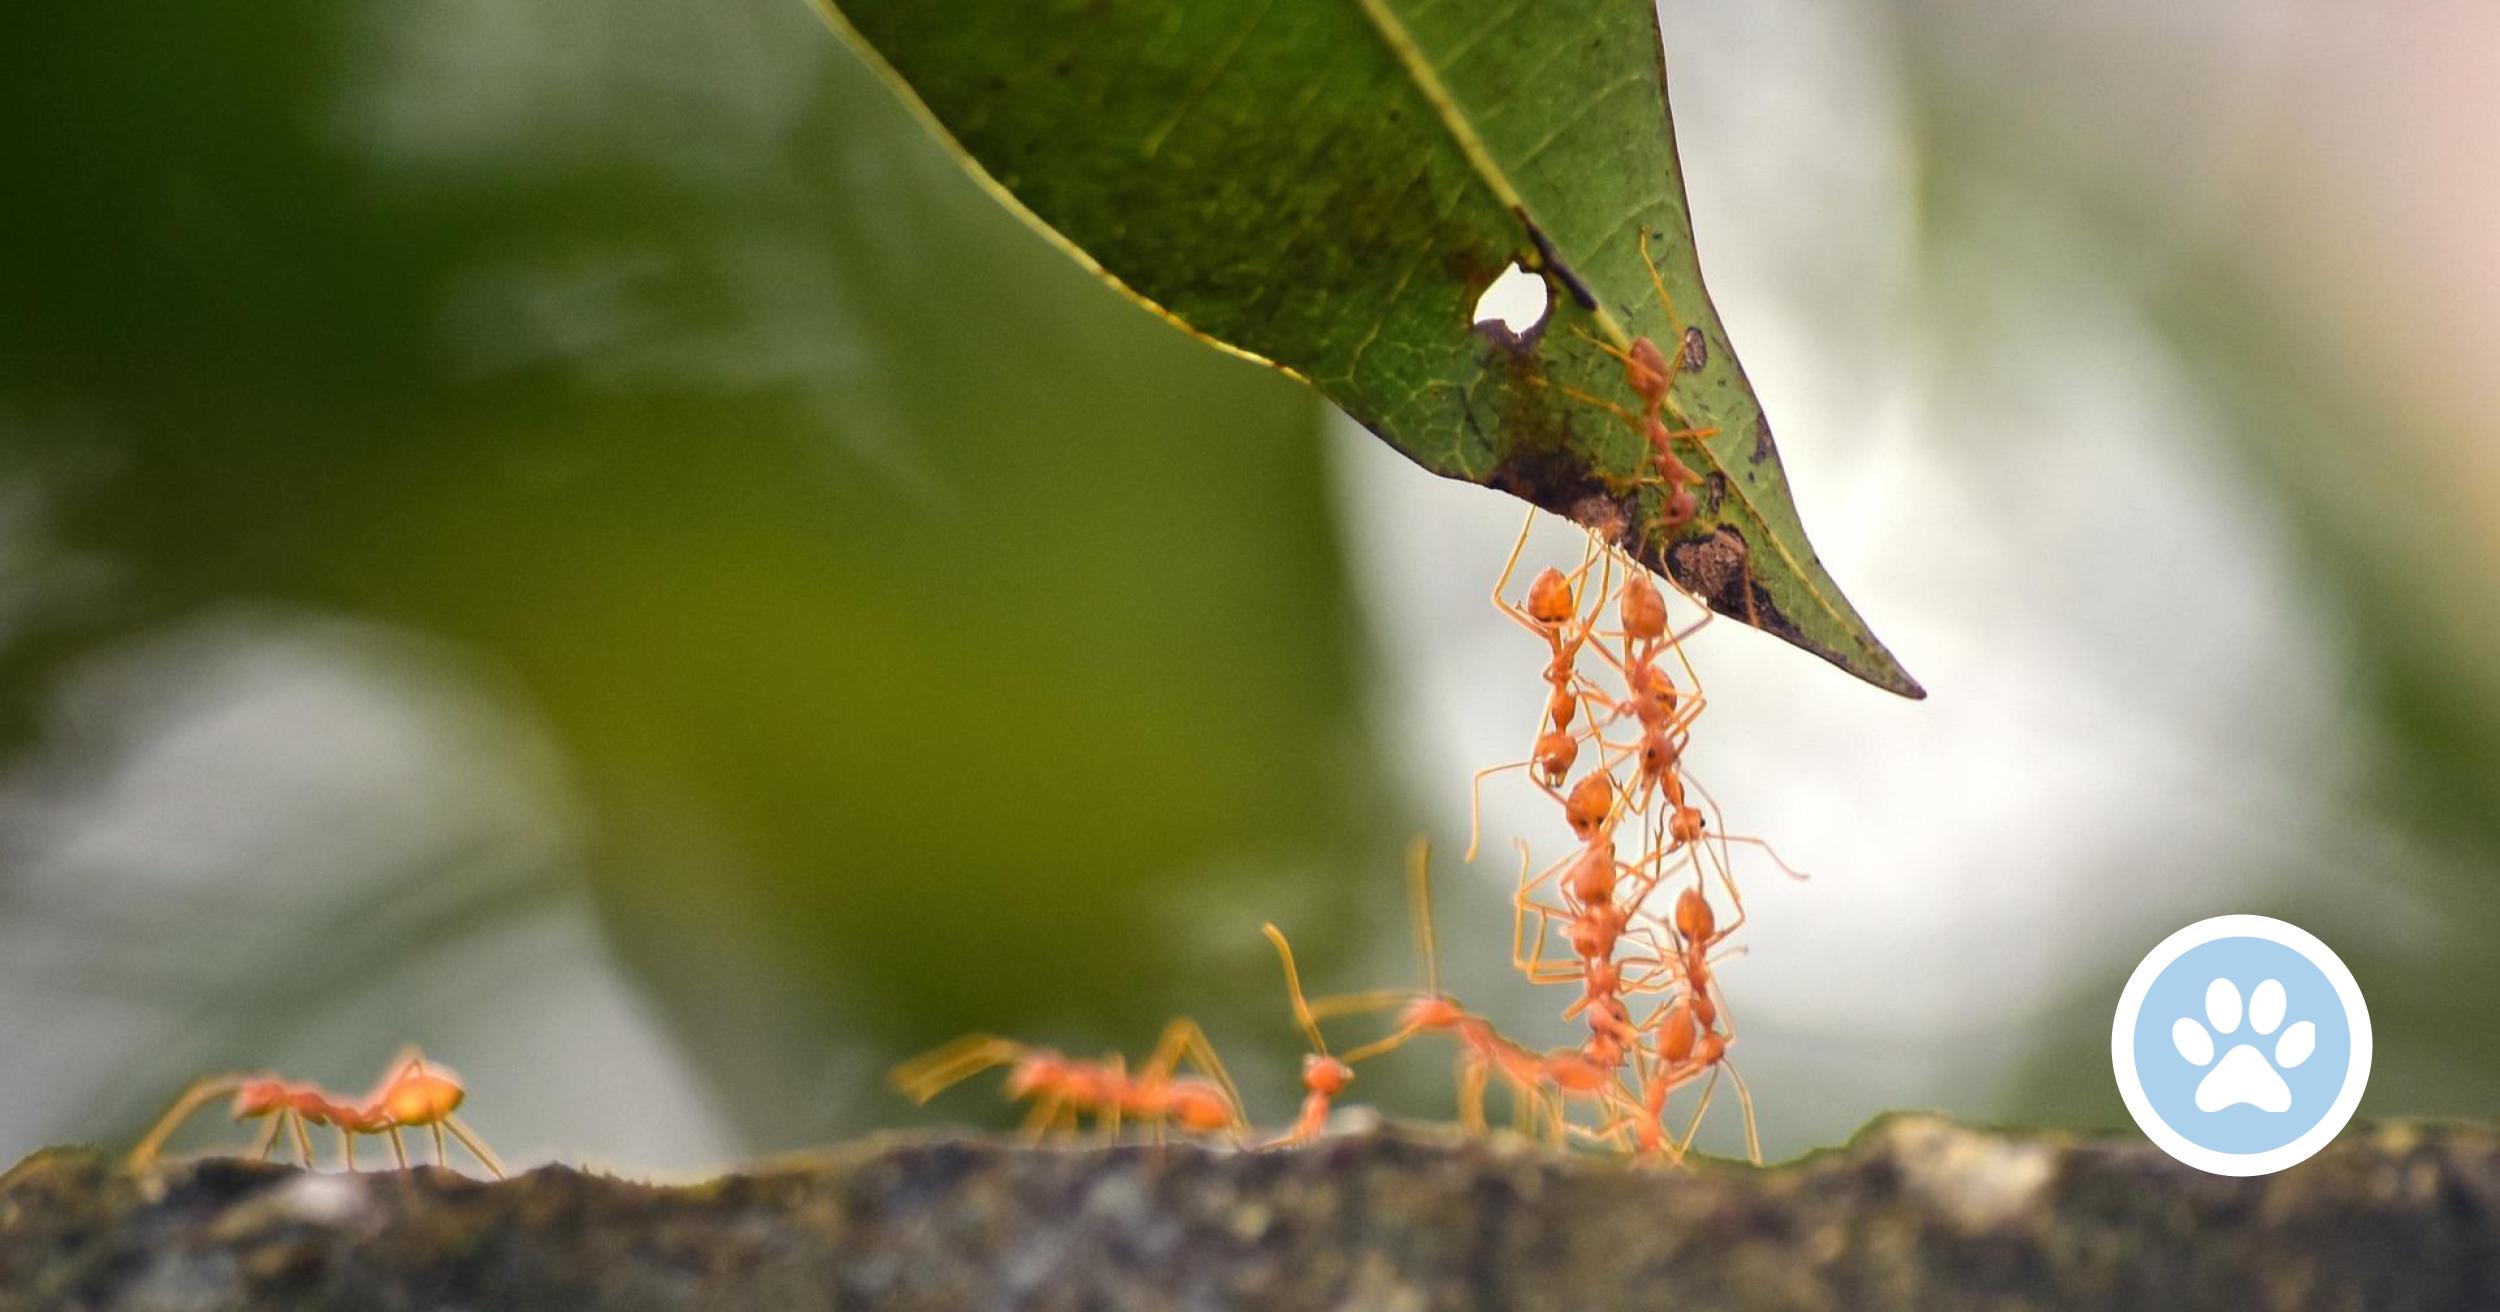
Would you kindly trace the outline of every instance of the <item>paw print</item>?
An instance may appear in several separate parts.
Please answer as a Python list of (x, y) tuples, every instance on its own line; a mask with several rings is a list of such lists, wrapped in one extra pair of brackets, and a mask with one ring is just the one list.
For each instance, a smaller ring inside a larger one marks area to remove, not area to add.
[[(2244, 1103), (2268, 1112), (2288, 1112), (2292, 1102), (2291, 1090), (2279, 1070), (2297, 1067), (2310, 1057), (2316, 1048), (2316, 1027), (2305, 1019), (2282, 1029), (2270, 1061), (2253, 1042), (2239, 1042), (2216, 1060), (2217, 1035), (2229, 1036), (2239, 1031), (2243, 1017), (2241, 993), (2229, 979), (2216, 978), (2207, 987), (2204, 1012), (2211, 1031), (2191, 1017), (2180, 1017), (2172, 1027), (2173, 1044), (2180, 1056), (2195, 1067), (2212, 1066), (2195, 1090), (2195, 1106), (2209, 1113)], [(2279, 980), (2266, 979), (2248, 997), (2245, 1017), (2252, 1035), (2261, 1039), (2282, 1027), (2286, 1009), (2286, 992)]]

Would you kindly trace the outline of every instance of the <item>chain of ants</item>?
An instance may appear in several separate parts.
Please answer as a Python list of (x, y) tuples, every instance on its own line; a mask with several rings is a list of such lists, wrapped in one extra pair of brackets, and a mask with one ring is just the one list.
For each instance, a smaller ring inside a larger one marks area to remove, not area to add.
[[(1756, 837), (1726, 835), (1688, 796), (1716, 805), (1682, 765), (1704, 699), (1682, 645), (1711, 614), (1678, 631), (1648, 574), (1593, 532), (1577, 570), (1543, 569), (1516, 604), (1505, 595), (1533, 524), (1533, 512), (1492, 591), (1495, 607), (1543, 644), (1545, 698), (1528, 757), (1478, 772), (1471, 788), (1471, 862), (1484, 779), (1519, 769), (1558, 807), (1578, 846), (1537, 872), (1523, 840), (1512, 931), (1512, 964), (1531, 984), (1577, 989), (1562, 1017), (1586, 1023), (1583, 1043), (1542, 1050), (1510, 1038), (1440, 988), (1429, 900), (1427, 849), (1416, 843), (1408, 872), (1424, 987), (1307, 1000), (1288, 939), (1273, 923), (1262, 929), (1280, 956), (1292, 1011), (1311, 1048), (1302, 1065), (1303, 1102), (1291, 1126), (1262, 1141), (1253, 1133), (1237, 1089), (1201, 1028), (1186, 1017), (1170, 1023), (1144, 1062), (1080, 1058), (990, 1035), (972, 1034), (895, 1068), (891, 1081), (918, 1103), (986, 1069), (1007, 1066), (1006, 1096), (1031, 1105), (1022, 1129), (1031, 1138), (1076, 1133), (1088, 1117), (1109, 1138), (1130, 1125), (1268, 1147), (1315, 1140), (1360, 1063), (1436, 1033), (1454, 1042), (1461, 1125), (1482, 1133), (1486, 1090), (1497, 1079), (1510, 1094), (1517, 1123), (1558, 1143), (1587, 1142), (1680, 1161), (1689, 1150), (1723, 1072), (1735, 1084), (1750, 1158), (1761, 1159), (1750, 1093), (1726, 1055), (1737, 1034), (1714, 970), (1746, 914), (1728, 859), (1732, 844), (1755, 845), (1790, 876), (1802, 878)], [(263, 1123), (254, 1155), (265, 1158), (287, 1137), (304, 1166), (315, 1162), (309, 1128), (334, 1129), (348, 1170), (358, 1137), (386, 1137), (400, 1168), (409, 1165), (403, 1129), (430, 1129), (438, 1163), (446, 1162), (446, 1130), (499, 1179), (503, 1166), (455, 1114), (466, 1093), (455, 1075), (409, 1048), (362, 1100), (264, 1072), (205, 1077), (186, 1089), (129, 1156), (134, 1169), (153, 1164), (170, 1136), (200, 1108), (231, 1093), (233, 1118)], [(1663, 487), (1657, 527), (1671, 532), (1693, 518), (1696, 476), (1675, 449), (1714, 433), (1665, 425), (1672, 377), (1693, 358), (1688, 346), (1673, 362), (1644, 336), (1625, 349), (1587, 339), (1619, 362), (1637, 410), (1565, 387), (1567, 395), (1613, 413), (1646, 439), (1653, 471), (1639, 482)], [(1330, 1055), (1322, 1019), (1385, 1011), (1398, 1016), (1391, 1032), (1340, 1056)], [(1669, 1097), (1696, 1082), (1703, 1089), (1681, 1135), (1669, 1133)], [(1734, 915), (1722, 926), (1709, 897), (1714, 876)], [(1673, 887), (1671, 914), (1653, 914), (1651, 899)], [(1673, 304), (1652, 262), (1653, 284), (1673, 323)], [(1547, 957), (1558, 926), (1569, 957)], [(1609, 677), (1589, 678), (1591, 660)]]
[[(1763, 846), (1757, 837), (1724, 834), (1691, 799), (1716, 807), (1683, 768), (1684, 751), (1704, 703), (1681, 646), (1710, 616), (1674, 630), (1664, 596), (1641, 570), (1594, 538), (1576, 571), (1543, 570), (1516, 604), (1505, 595), (1527, 537), (1525, 528), (1494, 591), (1494, 604), (1544, 646), (1543, 701), (1528, 758), (1478, 772), (1475, 780), (1519, 770), (1561, 811), (1577, 846), (1539, 872), (1522, 850), (1512, 929), (1513, 964), (1530, 983), (1574, 989), (1563, 1018), (1586, 1024), (1582, 1043), (1543, 1050), (1513, 1039), (1440, 987), (1429, 902), (1427, 853), (1419, 842), (1409, 864), (1424, 987), (1308, 1000), (1287, 937), (1272, 923), (1262, 928), (1281, 958), (1292, 1011), (1307, 1040), (1301, 1110), (1289, 1126), (1262, 1141), (1247, 1120), (1239, 1093), (1202, 1030), (1187, 1018), (1171, 1022), (1147, 1059), (1132, 1068), (1119, 1056), (1091, 1060), (991, 1035), (970, 1035), (896, 1068), (893, 1083), (917, 1102), (990, 1068), (1007, 1066), (1006, 1096), (1031, 1105), (1022, 1129), (1034, 1138), (1075, 1133), (1088, 1119), (1108, 1137), (1129, 1126), (1271, 1147), (1316, 1139), (1359, 1064), (1427, 1035), (1445, 1035), (1456, 1048), (1461, 1124), (1482, 1132), (1486, 1092), (1497, 1081), (1509, 1094), (1518, 1122), (1556, 1142), (1586, 1142), (1678, 1160), (1689, 1150), (1722, 1073), (1731, 1078), (1743, 1107), (1748, 1154), (1760, 1158), (1750, 1095), (1726, 1055), (1737, 1034), (1714, 969), (1745, 916), (1728, 857), (1733, 844)], [(1381, 1011), (1396, 1015), (1388, 1034), (1332, 1056), (1321, 1022)], [(1669, 1097), (1698, 1083), (1702, 1090), (1680, 1133), (1669, 1130)], [(1711, 899), (1714, 884), (1734, 914), (1722, 925)], [(1548, 955), (1558, 936), (1569, 955)]]
[[(1644, 571), (1593, 532), (1578, 569), (1539, 572), (1518, 604), (1506, 596), (1529, 532), (1525, 526), (1493, 591), (1494, 605), (1543, 644), (1545, 700), (1527, 758), (1477, 772), (1474, 794), (1489, 775), (1520, 769), (1560, 810), (1578, 846), (1537, 872), (1523, 842), (1512, 933), (1512, 963), (1530, 983), (1576, 989), (1563, 1018), (1586, 1023), (1584, 1042), (1544, 1051), (1513, 1039), (1440, 988), (1429, 904), (1428, 855), (1419, 842), (1410, 861), (1410, 885), (1425, 987), (1308, 1001), (1287, 938), (1272, 924), (1263, 927), (1282, 963), (1293, 1013), (1307, 1040), (1301, 1109), (1289, 1128), (1260, 1141), (1248, 1123), (1238, 1091), (1197, 1024), (1174, 1020), (1146, 1060), (1133, 1068), (1117, 1055), (1095, 1061), (988, 1035), (970, 1035), (896, 1068), (893, 1083), (919, 1103), (988, 1068), (1007, 1066), (1006, 1095), (1032, 1104), (1023, 1129), (1033, 1137), (1076, 1132), (1088, 1116), (1110, 1137), (1129, 1124), (1270, 1147), (1315, 1139), (1361, 1063), (1426, 1035), (1446, 1035), (1456, 1048), (1460, 1123), (1481, 1132), (1487, 1088), (1498, 1080), (1509, 1093), (1518, 1123), (1558, 1143), (1587, 1142), (1679, 1160), (1688, 1152), (1723, 1073), (1735, 1084), (1750, 1158), (1761, 1157), (1750, 1093), (1726, 1056), (1737, 1035), (1715, 972), (1745, 914), (1730, 865), (1733, 844), (1757, 846), (1788, 875), (1802, 878), (1756, 837), (1725, 834), (1708, 793), (1684, 771), (1683, 756), (1704, 701), (1682, 644), (1711, 617), (1673, 629), (1665, 597)], [(1586, 338), (1619, 363), (1636, 409), (1563, 387), (1570, 397), (1608, 411), (1645, 438), (1651, 470), (1635, 482), (1662, 488), (1655, 527), (1671, 532), (1694, 518), (1697, 476), (1678, 454), (1678, 443), (1705, 441), (1715, 430), (1670, 428), (1665, 421), (1674, 375), (1698, 364), (1696, 345), (1682, 329), (1673, 361), (1645, 336), (1623, 349)], [(1321, 1024), (1325, 1018), (1394, 1010), (1391, 1032), (1341, 1055), (1331, 1055)], [(1702, 1089), (1680, 1135), (1669, 1132), (1669, 1098), (1696, 1083)], [(1640, 249), (1671, 325), (1676, 314), (1642, 232)], [(1720, 924), (1711, 884), (1724, 891), (1733, 918)], [(1547, 956), (1558, 928), (1569, 955)], [(1671, 894), (1671, 912), (1656, 915), (1651, 901)]]

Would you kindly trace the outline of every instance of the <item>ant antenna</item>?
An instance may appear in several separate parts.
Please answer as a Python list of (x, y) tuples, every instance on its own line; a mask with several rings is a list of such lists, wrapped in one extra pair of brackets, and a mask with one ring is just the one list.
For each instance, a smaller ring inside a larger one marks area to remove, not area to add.
[(1307, 1003), (1299, 981), (1294, 958), (1286, 937), (1271, 921), (1262, 925), (1262, 932), (1279, 952), (1295, 1016), (1310, 1042), (1314, 1051), (1323, 1057), (1328, 1055), (1328, 1050), (1321, 1030)]
[(1433, 928), (1429, 884), (1430, 841), (1419, 835), (1409, 846), (1410, 897), (1418, 949), (1424, 966), (1427, 995), (1440, 996), (1437, 968), (1437, 953)]

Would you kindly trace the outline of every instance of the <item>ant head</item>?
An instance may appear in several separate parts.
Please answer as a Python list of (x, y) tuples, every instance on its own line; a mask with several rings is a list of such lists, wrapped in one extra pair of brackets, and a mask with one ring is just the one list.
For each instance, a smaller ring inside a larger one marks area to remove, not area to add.
[(1613, 780), (1605, 770), (1596, 770), (1584, 777), (1579, 784), (1574, 786), (1566, 798), (1565, 815), (1576, 836), (1586, 842), (1601, 832), (1613, 808), (1614, 798)]
[(1680, 746), (1675, 737), (1662, 726), (1654, 726), (1644, 734), (1640, 746), (1641, 773), (1647, 778), (1654, 779), (1661, 778), (1675, 769), (1680, 759)]
[(1354, 1077), (1351, 1067), (1339, 1059), (1318, 1053), (1305, 1054), (1303, 1062), (1302, 1079), (1307, 1090), (1329, 1097), (1334, 1097), (1343, 1091)]
[(1704, 820), (1700, 809), (1678, 804), (1674, 809), (1669, 821), (1669, 836), (1678, 846), (1698, 841), (1704, 830)]
[(273, 1078), (251, 1078), (243, 1081), (237, 1088), (232, 1107), (232, 1116), (238, 1121), (266, 1116), (286, 1106), (289, 1100), (289, 1092), (283, 1081)]
[(1222, 1089), (1206, 1081), (1194, 1079), (1180, 1079), (1172, 1082), (1168, 1089), (1170, 1115), (1180, 1127), (1192, 1133), (1211, 1133), (1225, 1129), (1234, 1123), (1236, 1116), (1232, 1102)]
[(1669, 531), (1680, 529), (1692, 521), (1697, 512), (1697, 503), (1688, 486), (1683, 485), (1679, 478), (1661, 506), (1660, 527)]
[(1418, 997), (1406, 1007), (1403, 1018), (1404, 1028), (1415, 1030), (1446, 1030), (1454, 1028), (1466, 1020), (1467, 1014), (1456, 999), (1443, 995), (1434, 994)]
[(1541, 736), (1535, 744), (1534, 765), (1540, 780), (1549, 786), (1559, 786), (1567, 776), (1577, 757), (1579, 743), (1567, 730), (1555, 729)]
[(1697, 942), (1709, 939), (1715, 930), (1715, 914), (1699, 888), (1687, 888), (1678, 895), (1674, 913), (1675, 924), (1679, 934), (1688, 940)]
[(1527, 610), (1533, 620), (1546, 625), (1559, 625), (1571, 619), (1576, 612), (1576, 602), (1570, 585), (1559, 569), (1547, 567), (1532, 579), (1527, 596)]
[(1619, 604), (1619, 616), (1626, 633), (1634, 639), (1647, 641), (1661, 639), (1666, 632), (1668, 615), (1661, 594), (1644, 575), (1634, 572), (1623, 587)]

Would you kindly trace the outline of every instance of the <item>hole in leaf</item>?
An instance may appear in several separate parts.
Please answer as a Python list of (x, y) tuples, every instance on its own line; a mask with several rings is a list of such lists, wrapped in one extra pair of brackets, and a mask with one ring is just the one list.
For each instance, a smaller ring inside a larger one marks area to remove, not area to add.
[(1472, 318), (1476, 328), (1490, 330), (1496, 328), (1514, 340), (1526, 338), (1542, 325), (1550, 307), (1550, 296), (1544, 279), (1514, 262), (1485, 289), (1474, 306)]

